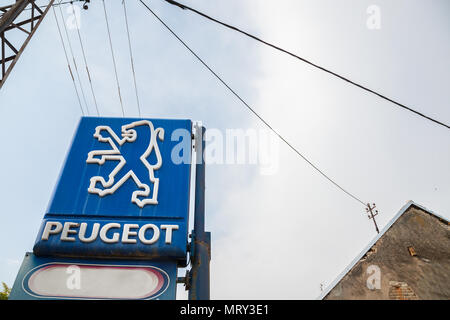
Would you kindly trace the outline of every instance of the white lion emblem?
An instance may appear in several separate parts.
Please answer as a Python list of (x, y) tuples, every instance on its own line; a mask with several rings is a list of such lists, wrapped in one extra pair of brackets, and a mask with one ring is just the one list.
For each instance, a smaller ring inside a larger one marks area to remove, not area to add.
[[(88, 192), (93, 194), (97, 194), (101, 197), (112, 194), (131, 177), (137, 185), (139, 189), (132, 193), (131, 202), (135, 203), (141, 208), (148, 204), (158, 204), (157, 197), (158, 193), (159, 179), (155, 178), (154, 171), (159, 169), (163, 163), (157, 141), (157, 138), (162, 141), (164, 140), (164, 128), (159, 128), (155, 129), (151, 121), (145, 120), (141, 120), (122, 126), (121, 140), (109, 126), (97, 126), (93, 135), (99, 142), (108, 142), (112, 149), (106, 150), (95, 150), (88, 153), (86, 163), (102, 165), (108, 160), (119, 161), (118, 165), (110, 173), (106, 182), (102, 176), (95, 176), (91, 177)], [(136, 174), (132, 170), (122, 173), (122, 177), (116, 182), (117, 176), (125, 165), (126, 161), (115, 143), (121, 146), (126, 142), (134, 142), (138, 136), (136, 130), (132, 129), (139, 126), (147, 126), (150, 131), (150, 139), (148, 147), (139, 159), (148, 170), (150, 181), (153, 185), (152, 197), (149, 197), (150, 191), (150, 186), (141, 182)], [(156, 164), (151, 164), (146, 160), (153, 150), (157, 160)], [(106, 137), (101, 134), (105, 131), (109, 133), (110, 137)], [(97, 188), (97, 183), (100, 183), (103, 188)], [(98, 159), (94, 156), (100, 156)], [(138, 198), (143, 196), (143, 199)]]

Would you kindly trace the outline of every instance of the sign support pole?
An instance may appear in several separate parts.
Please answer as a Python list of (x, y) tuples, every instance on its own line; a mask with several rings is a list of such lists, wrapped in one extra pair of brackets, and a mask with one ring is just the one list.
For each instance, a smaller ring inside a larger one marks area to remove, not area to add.
[(191, 245), (191, 255), (192, 267), (190, 273), (190, 281), (189, 300), (210, 300), (210, 266), (211, 252), (210, 248), (211, 242), (211, 232), (205, 232), (205, 165), (203, 157), (203, 152), (205, 145), (203, 137), (205, 132), (205, 127), (196, 126), (196, 144), (197, 152), (195, 196), (194, 227)]

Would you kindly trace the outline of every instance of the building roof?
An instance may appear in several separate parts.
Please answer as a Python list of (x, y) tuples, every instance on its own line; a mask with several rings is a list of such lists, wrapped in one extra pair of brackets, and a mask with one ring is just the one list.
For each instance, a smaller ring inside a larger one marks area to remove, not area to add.
[(448, 224), (449, 220), (448, 219), (420, 205), (412, 201), (408, 201), (400, 210), (385, 226), (380, 232), (364, 249), (361, 253), (357, 255), (354, 259), (341, 273), (321, 294), (317, 299), (321, 300), (326, 297), (331, 290), (341, 281), (344, 277), (364, 256), (376, 243), (404, 213), (411, 207), (416, 207), (438, 218), (438, 219), (446, 221)]

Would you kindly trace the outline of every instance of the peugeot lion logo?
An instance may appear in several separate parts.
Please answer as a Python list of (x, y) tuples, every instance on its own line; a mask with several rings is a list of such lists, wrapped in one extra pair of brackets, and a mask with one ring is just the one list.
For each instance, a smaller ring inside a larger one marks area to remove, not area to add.
[[(157, 198), (159, 182), (159, 178), (155, 178), (154, 171), (159, 169), (162, 164), (161, 154), (158, 146), (157, 139), (164, 141), (164, 128), (159, 128), (155, 129), (151, 121), (145, 120), (141, 120), (122, 126), (121, 140), (109, 126), (97, 126), (95, 130), (94, 137), (100, 142), (105, 142), (109, 144), (112, 149), (106, 150), (95, 150), (88, 153), (86, 163), (102, 165), (107, 161), (117, 161), (119, 162), (109, 175), (107, 182), (102, 176), (95, 176), (91, 177), (88, 192), (92, 194), (97, 194), (101, 197), (112, 194), (126, 182), (131, 177), (134, 181), (139, 189), (132, 193), (131, 202), (136, 204), (141, 208), (148, 204), (158, 204)], [(139, 126), (147, 126), (150, 133), (150, 139), (148, 147), (143, 154), (139, 158), (143, 165), (148, 169), (149, 179), (153, 186), (152, 197), (149, 196), (151, 190), (149, 185), (141, 182), (133, 170), (121, 172), (126, 163), (125, 157), (121, 153), (117, 145), (121, 146), (126, 142), (131, 143), (137, 140), (137, 132), (133, 129)], [(154, 150), (156, 157), (156, 164), (151, 164), (146, 160)], [(99, 182), (101, 187), (96, 187)]]

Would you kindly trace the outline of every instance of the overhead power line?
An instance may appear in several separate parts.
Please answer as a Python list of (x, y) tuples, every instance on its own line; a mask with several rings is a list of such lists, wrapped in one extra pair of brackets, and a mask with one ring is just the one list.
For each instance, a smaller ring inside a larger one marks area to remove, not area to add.
[(62, 11), (61, 6), (59, 6), (59, 10), (61, 18), (63, 22), (62, 24), (64, 28), (68, 43), (69, 48), (72, 58), (75, 70), (77, 77), (79, 83), (80, 89), (83, 99), (86, 109), (87, 114), (89, 114), (89, 109), (88, 107), (86, 98), (81, 80), (76, 61), (68, 32), (66, 25), (64, 22), (64, 19)]
[[(71, 0), (69, 1), (64, 1), (66, 2), (59, 1), (61, 2), (52, 4), (52, 7), (58, 6), (60, 5), (67, 4), (75, 2), (82, 2), (87, 0)], [(13, 5), (13, 4), (5, 6), (1, 7), (0, 6), (0, 10), (3, 12), (0, 15), (0, 17), (2, 17), (6, 11), (8, 9), (12, 7)], [(35, 7), (42, 8), (47, 8), (47, 5), (40, 5)], [(32, 10), (31, 6), (26, 8), (24, 8), (24, 11)], [(11, 0), (12, 3), (13, 0)]]
[(364, 206), (366, 206), (366, 202), (363, 201), (345, 189), (326, 174), (307, 158), (297, 149), (290, 143), (280, 134), (260, 115), (237, 93), (215, 72), (210, 68), (206, 62), (197, 55), (176, 33), (143, 1), (139, 0), (152, 15), (187, 49), (193, 55), (201, 62), (203, 66), (207, 68), (231, 93), (243, 103), (248, 110), (249, 110), (276, 135), (292, 150), (325, 178), (335, 186), (349, 196)]
[(104, 10), (104, 14), (106, 22), (107, 29), (109, 41), (114, 69), (115, 76), (118, 92), (122, 113), (123, 118), (125, 115), (123, 103), (121, 95), (119, 82), (116, 63), (115, 58), (112, 42), (111, 35), (106, 7), (105, 2), (106, 1), (102, 0)]
[(236, 27), (218, 20), (207, 15), (197, 10), (173, 0), (164, 0), (167, 2), (180, 8), (184, 10), (188, 10), (197, 14), (209, 20), (219, 24), (230, 29), (240, 33), (257, 41), (272, 48), (289, 55), (310, 65), (327, 73), (347, 82), (365, 91), (373, 94), (395, 105), (444, 127), (450, 130), (450, 125), (444, 123), (428, 116), (403, 104), (392, 99), (380, 93), (368, 88), (349, 79), (339, 74), (321, 66), (297, 55), (291, 52), (273, 44), (266, 41)]
[(126, 7), (125, 0), (122, 1), (124, 13), (127, 33), (129, 50), (130, 55), (131, 65), (134, 83), (136, 99), (137, 103), (139, 117), (141, 117), (141, 113), (139, 100), (137, 87), (136, 76), (135, 72), (133, 55), (132, 50), (130, 33), (129, 28), (127, 12)]
[[(62, 11), (61, 6), (58, 6), (61, 19), (63, 22), (62, 24), (64, 28), (67, 39), (68, 44), (70, 53), (73, 61), (75, 72), (76, 73), (81, 92), (85, 107), (86, 107), (86, 114), (89, 114), (89, 110), (86, 98), (81, 80), (77, 64), (73, 50), (70, 39), (68, 31), (65, 23), (64, 22), (64, 17)], [(61, 2), (62, 0), (60, 2), (59, 4), (63, 4)]]
[(75, 11), (73, 3), (71, 3), (73, 16), (74, 16), (75, 25), (77, 32), (80, 45), (82, 53), (89, 82), (91, 91), (93, 98), (96, 110), (98, 116), (100, 115), (94, 91), (92, 81), (89, 70), (86, 56), (85, 52), (84, 47), (79, 29), (79, 27)]

